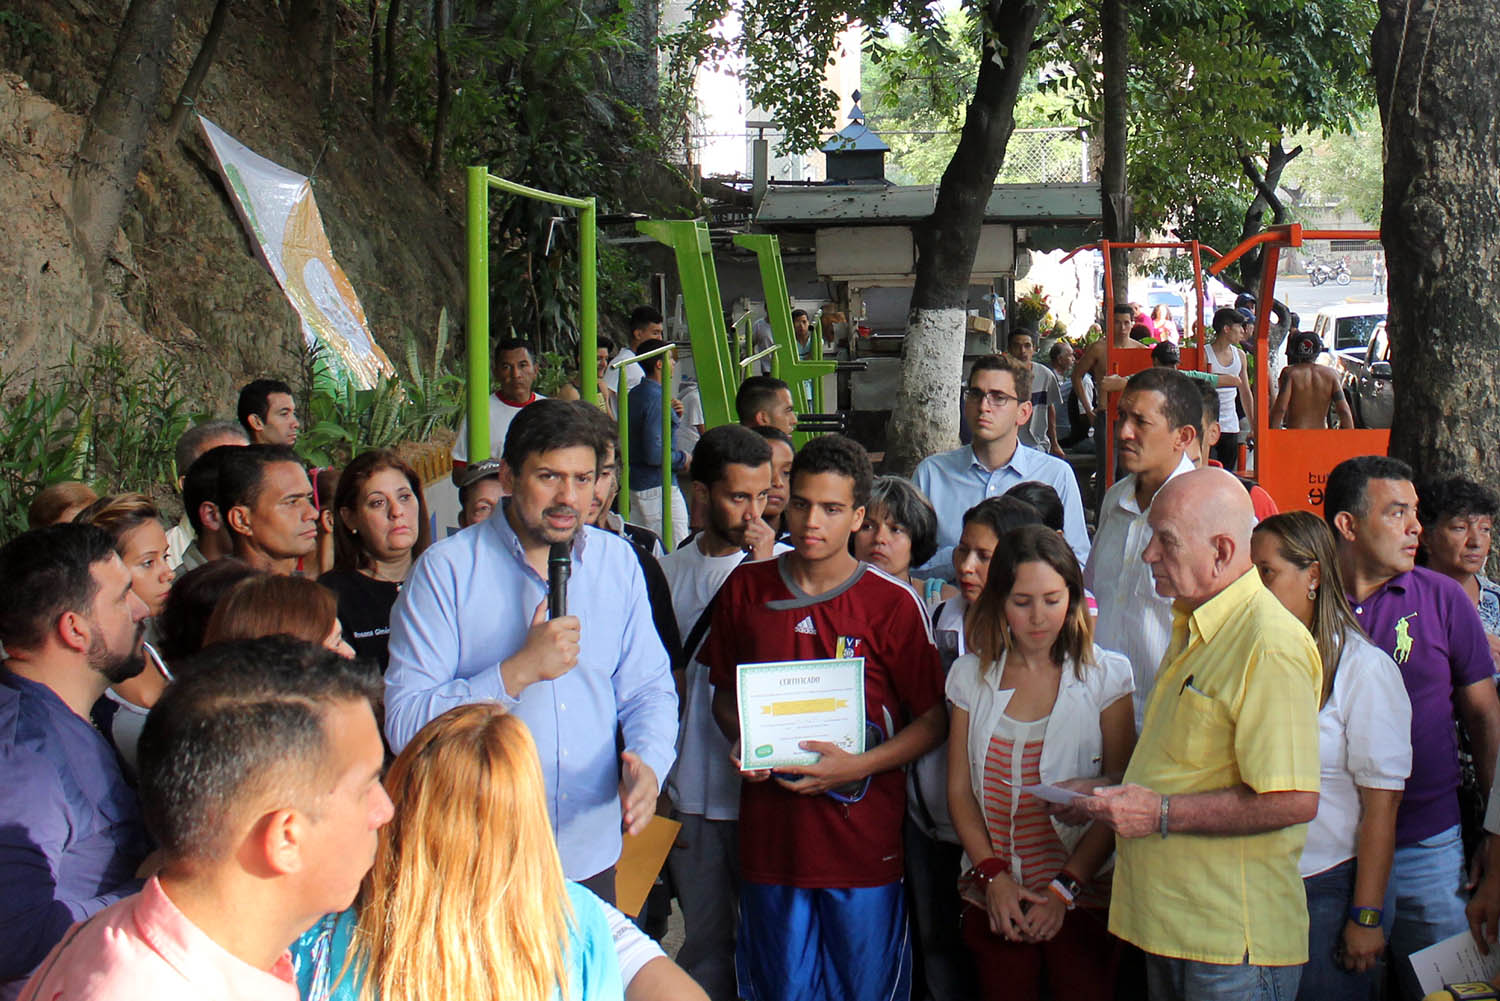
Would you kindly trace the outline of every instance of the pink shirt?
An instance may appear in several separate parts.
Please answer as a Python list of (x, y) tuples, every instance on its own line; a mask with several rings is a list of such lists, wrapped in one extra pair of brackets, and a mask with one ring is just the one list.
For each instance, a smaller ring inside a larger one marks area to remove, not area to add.
[(172, 903), (153, 876), (140, 893), (127, 898), (73, 926), (43, 962), (21, 995), (22, 1001), (83, 1001), (93, 999), (172, 1001), (299, 1001), (290, 955), (284, 953), (270, 972), (251, 966), (229, 953), (200, 930)]

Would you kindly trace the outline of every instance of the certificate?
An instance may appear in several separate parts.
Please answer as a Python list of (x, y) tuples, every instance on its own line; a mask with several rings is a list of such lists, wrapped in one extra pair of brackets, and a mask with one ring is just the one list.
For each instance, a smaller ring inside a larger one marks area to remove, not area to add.
[(864, 658), (825, 660), (743, 664), (738, 666), (737, 678), (742, 770), (758, 770), (816, 763), (819, 753), (800, 749), (799, 742), (815, 740), (832, 743), (855, 755), (865, 750)]

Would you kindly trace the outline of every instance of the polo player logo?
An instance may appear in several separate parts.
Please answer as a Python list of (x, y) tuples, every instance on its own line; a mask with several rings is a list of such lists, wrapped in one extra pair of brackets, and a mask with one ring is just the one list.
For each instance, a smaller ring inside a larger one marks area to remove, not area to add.
[(1404, 664), (1409, 659), (1413, 644), (1413, 636), (1409, 624), (1409, 620), (1415, 618), (1418, 613), (1414, 612), (1399, 619), (1395, 625), (1396, 643), (1393, 658), (1397, 664)]

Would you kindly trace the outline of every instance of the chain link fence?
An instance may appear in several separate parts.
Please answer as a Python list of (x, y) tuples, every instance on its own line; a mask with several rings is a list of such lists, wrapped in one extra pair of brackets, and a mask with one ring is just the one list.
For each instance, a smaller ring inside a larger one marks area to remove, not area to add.
[(1015, 129), (1008, 143), (1004, 164), (995, 183), (1075, 183), (1089, 181), (1087, 145), (1078, 128), (1047, 128)]

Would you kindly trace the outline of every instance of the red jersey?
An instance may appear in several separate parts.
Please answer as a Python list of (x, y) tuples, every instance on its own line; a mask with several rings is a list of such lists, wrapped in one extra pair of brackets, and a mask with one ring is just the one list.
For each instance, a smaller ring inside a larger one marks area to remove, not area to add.
[[(877, 725), (886, 739), (943, 700), (943, 672), (923, 603), (911, 588), (877, 568), (862, 563), (848, 581), (828, 594), (806, 596), (784, 573), (785, 557), (740, 565), (730, 575), (716, 597), (710, 632), (697, 658), (709, 668), (712, 685), (734, 689), (738, 664), (864, 657), (866, 720)], [(810, 888), (853, 888), (885, 885), (902, 878), (902, 821), (905, 809), (905, 773), (900, 768), (873, 775), (864, 798), (846, 805), (826, 795), (807, 796), (784, 789), (773, 781), (741, 785), (739, 849), (743, 877), (754, 882)]]

